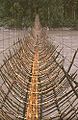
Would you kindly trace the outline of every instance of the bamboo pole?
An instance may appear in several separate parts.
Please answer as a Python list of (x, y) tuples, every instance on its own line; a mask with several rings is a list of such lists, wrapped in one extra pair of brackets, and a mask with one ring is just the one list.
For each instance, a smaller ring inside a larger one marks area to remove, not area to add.
[(32, 72), (31, 84), (30, 87), (30, 91), (28, 99), (28, 103), (26, 117), (27, 120), (38, 120), (38, 94), (37, 96), (38, 88), (38, 83), (37, 85), (38, 81), (38, 71), (39, 65), (38, 60), (39, 56), (38, 51), (36, 46), (35, 51), (33, 63)]

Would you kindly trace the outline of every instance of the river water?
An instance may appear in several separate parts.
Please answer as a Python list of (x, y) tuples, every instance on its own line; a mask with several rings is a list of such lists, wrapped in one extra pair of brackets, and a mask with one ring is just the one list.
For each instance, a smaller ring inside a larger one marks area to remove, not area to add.
[[(76, 49), (78, 48), (78, 31), (72, 30), (74, 31), (68, 30), (51, 30), (53, 31), (48, 31), (48, 35), (50, 42), (53, 42), (56, 46), (59, 45), (58, 49), (64, 48), (63, 49), (61, 53), (65, 58), (64, 66), (66, 67), (66, 70), (70, 64), (71, 61)], [(1, 28), (0, 31), (0, 65), (3, 64), (3, 60), (4, 56), (5, 53), (5, 56), (8, 50), (7, 48), (10, 47), (11, 50), (12, 46), (11, 45), (18, 41), (18, 37), (20, 39), (26, 35), (26, 30), (15, 30), (17, 29), (12, 30)], [(74, 70), (78, 69), (77, 66), (78, 68), (78, 53), (77, 53), (74, 63), (73, 67), (72, 68), (72, 72), (74, 68)], [(2, 52), (4, 49), (4, 53), (3, 55), (3, 52)]]
[[(65, 59), (64, 65), (66, 69), (67, 69), (70, 64), (71, 61), (75, 52), (76, 49), (77, 51), (78, 45), (78, 31), (72, 30), (74, 31), (68, 30), (57, 30), (53, 31), (50, 31), (49, 33), (49, 37), (51, 42), (54, 42), (55, 45), (59, 45), (59, 49), (63, 49), (61, 53), (64, 57)], [(74, 61), (73, 68), (72, 66), (71, 72), (74, 72), (72, 71), (78, 69), (77, 66), (78, 68), (78, 52)]]

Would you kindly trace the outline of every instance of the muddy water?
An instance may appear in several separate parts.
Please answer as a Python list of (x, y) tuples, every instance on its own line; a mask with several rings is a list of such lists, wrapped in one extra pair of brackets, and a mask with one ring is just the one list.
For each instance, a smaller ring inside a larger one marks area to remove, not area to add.
[[(76, 49), (78, 48), (78, 31), (74, 31), (68, 30), (70, 31), (66, 30), (68, 31), (62, 30), (64, 31), (59, 30), (61, 31), (55, 30), (57, 31), (50, 31), (49, 34), (49, 39), (52, 43), (53, 41), (55, 45), (59, 45), (59, 49), (63, 48), (62, 52), (61, 53), (65, 58), (65, 60), (64, 65), (66, 69), (67, 69), (70, 64), (71, 61)], [(74, 66), (73, 64), (71, 71), (72, 72), (77, 69), (78, 69), (77, 66), (78, 68), (78, 52), (77, 54), (74, 62)]]
[[(47, 32), (50, 34), (48, 34), (50, 42), (53, 42), (56, 46), (59, 45), (58, 49), (64, 48), (63, 49), (61, 53), (65, 58), (64, 66), (67, 68), (65, 69), (67, 69), (69, 65), (71, 60), (72, 60), (73, 55), (75, 51), (78, 47), (78, 31), (72, 31), (68, 30), (70, 31), (66, 30), (67, 31), (63, 30), (64, 31), (60, 30), (54, 30)], [(25, 30), (10, 30), (2, 28), (1, 30), (0, 28), (0, 60), (0, 64), (2, 64), (3, 57), (4, 57), (2, 52), (1, 51), (3, 51), (4, 49), (5, 51), (4, 54), (6, 54), (6, 52), (7, 51), (8, 51), (8, 47), (13, 48), (11, 47), (10, 46), (16, 42), (17, 40), (18, 42), (18, 38), (20, 39), (25, 36), (26, 32)], [(78, 53), (77, 56), (76, 56), (74, 64), (72, 68), (72, 71), (76, 69), (78, 69), (76, 66), (78, 66)], [(7, 49), (7, 50), (5, 50), (5, 49)]]
[[(11, 46), (19, 40), (17, 39), (20, 39), (24, 37), (26, 32), (26, 30), (15, 30), (17, 29), (12, 30), (1, 28), (0, 31), (0, 66), (3, 62), (4, 55), (7, 55), (5, 54), (9, 51), (8, 50), (13, 48), (13, 46)], [(4, 53), (3, 51), (4, 49)]]

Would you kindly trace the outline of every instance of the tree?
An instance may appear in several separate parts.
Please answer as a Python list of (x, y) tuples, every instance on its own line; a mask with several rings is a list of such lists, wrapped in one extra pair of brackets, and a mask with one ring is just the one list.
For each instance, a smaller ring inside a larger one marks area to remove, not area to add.
[[(78, 9), (78, 0), (0, 0), (0, 18), (4, 18), (1, 20), (4, 21), (5, 24), (12, 26), (21, 27), (21, 26), (25, 26), (27, 27), (32, 26), (36, 13), (38, 13), (40, 17), (41, 22), (43, 26), (56, 27), (60, 27), (64, 25), (67, 26), (69, 25), (69, 21), (71, 22), (70, 27), (72, 24), (72, 22), (78, 21), (78, 15), (77, 17)], [(73, 7), (71, 11), (71, 9), (72, 5)]]

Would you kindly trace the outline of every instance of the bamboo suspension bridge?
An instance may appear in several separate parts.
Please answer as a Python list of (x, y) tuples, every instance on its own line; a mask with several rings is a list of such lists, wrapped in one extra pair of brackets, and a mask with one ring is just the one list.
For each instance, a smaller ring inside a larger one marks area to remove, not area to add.
[(4, 62), (0, 68), (0, 75), (3, 82), (0, 86), (0, 119), (3, 120), (78, 120), (78, 82), (75, 80), (77, 76), (77, 72), (70, 73), (73, 64), (78, 51), (77, 49), (74, 54), (71, 62), (67, 70), (66, 71), (63, 65), (64, 61), (64, 58), (60, 57), (61, 49), (58, 53), (57, 48), (59, 48), (49, 41), (48, 42), (47, 35), (47, 31), (42, 28), (40, 23), (39, 20), (39, 16), (37, 15), (35, 19), (35, 22), (30, 34), (19, 41), (17, 42), (19, 43), (13, 51), (9, 50), (9, 55), (6, 55)]

